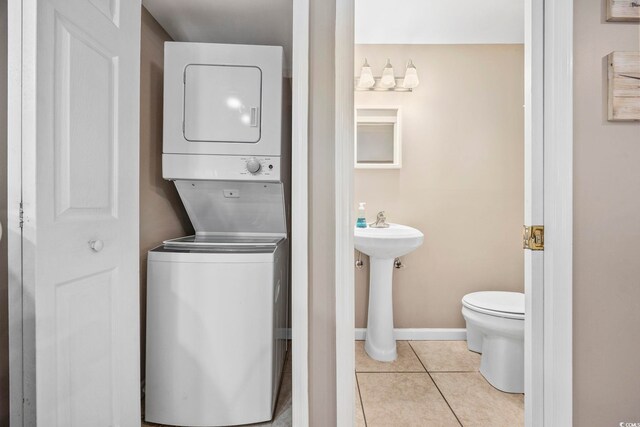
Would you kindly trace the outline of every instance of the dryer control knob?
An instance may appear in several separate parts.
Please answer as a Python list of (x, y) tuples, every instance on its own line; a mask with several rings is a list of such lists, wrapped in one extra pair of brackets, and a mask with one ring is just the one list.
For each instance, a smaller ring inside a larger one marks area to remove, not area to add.
[(247, 160), (246, 165), (247, 170), (251, 173), (254, 174), (260, 171), (261, 167), (259, 160), (254, 157)]

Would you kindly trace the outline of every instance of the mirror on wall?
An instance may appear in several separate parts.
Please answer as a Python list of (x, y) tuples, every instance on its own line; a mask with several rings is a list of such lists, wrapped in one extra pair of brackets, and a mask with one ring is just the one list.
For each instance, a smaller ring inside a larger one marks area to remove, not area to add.
[(356, 107), (355, 156), (355, 167), (371, 169), (396, 169), (401, 167), (401, 124), (399, 107)]

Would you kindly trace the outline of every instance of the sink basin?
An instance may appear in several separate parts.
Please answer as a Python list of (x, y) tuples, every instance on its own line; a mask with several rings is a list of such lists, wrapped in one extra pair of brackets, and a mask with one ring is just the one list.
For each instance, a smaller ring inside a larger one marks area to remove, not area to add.
[(389, 224), (389, 228), (355, 228), (354, 243), (356, 249), (363, 253), (372, 257), (381, 258), (394, 258), (406, 255), (422, 245), (424, 238), (423, 233), (416, 229), (408, 226), (397, 224)]
[(368, 321), (365, 342), (365, 350), (369, 356), (375, 360), (387, 362), (397, 359), (396, 343), (393, 328), (393, 318), (392, 283), (394, 258), (408, 254), (420, 246), (424, 240), (424, 236), (422, 232), (414, 228), (398, 224), (390, 224), (389, 228), (355, 228), (354, 235), (355, 248), (364, 254), (369, 255), (370, 273)]

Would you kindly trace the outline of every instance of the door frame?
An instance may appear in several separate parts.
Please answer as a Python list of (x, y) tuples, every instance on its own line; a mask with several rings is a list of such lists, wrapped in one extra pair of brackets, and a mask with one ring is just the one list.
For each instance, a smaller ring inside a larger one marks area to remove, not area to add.
[(354, 158), (355, 154), (354, 137), (355, 122), (353, 65), (354, 61), (354, 35), (355, 19), (354, 0), (336, 0), (335, 59), (335, 153), (334, 165), (335, 171), (335, 268), (336, 358), (336, 391), (337, 427), (353, 426), (355, 414), (354, 400), (355, 380), (355, 304), (353, 215)]
[(292, 127), (291, 178), (292, 212), (291, 251), (292, 357), (292, 424), (297, 427), (305, 427), (309, 425), (308, 337), (308, 276), (309, 272), (308, 263), (308, 138), (309, 86), (309, 0), (293, 0), (292, 75)]
[[(526, 39), (531, 49), (526, 51), (530, 73), (526, 81), (527, 119), (526, 139), (532, 144), (526, 151), (534, 168), (540, 164), (542, 172), (528, 174), (527, 186), (531, 196), (542, 200), (545, 231), (545, 251), (541, 254), (527, 254), (528, 274), (543, 275), (543, 281), (529, 282), (525, 291), (529, 316), (525, 346), (536, 349), (525, 361), (526, 378), (531, 379), (525, 385), (526, 406), (525, 426), (564, 426), (572, 424), (572, 333), (573, 131), (573, 0), (525, 0)], [(354, 414), (354, 294), (352, 218), (353, 148), (353, 8), (353, 0), (336, 0), (336, 99), (336, 195), (336, 314), (337, 426), (353, 426)], [(537, 293), (531, 293), (532, 284), (537, 286)], [(527, 219), (536, 220), (535, 214)]]
[(35, 113), (35, 105), (28, 101), (33, 94), (27, 89), (35, 87), (35, 69), (31, 67), (23, 67), (24, 58), (34, 60), (36, 52), (34, 51), (36, 32), (34, 27), (25, 26), (25, 22), (35, 22), (36, 11), (33, 2), (23, 2), (16, 0), (9, 0), (7, 4), (8, 14), (8, 105), (14, 108), (8, 108), (7, 187), (8, 198), (7, 205), (8, 215), (6, 229), (8, 244), (8, 303), (9, 337), (9, 376), (10, 394), (9, 398), (10, 424), (17, 426), (36, 424), (35, 411), (24, 411), (24, 405), (36, 405), (35, 374), (35, 357), (24, 358), (34, 354), (35, 332), (33, 305), (33, 289), (22, 284), (34, 282), (34, 270), (23, 269), (23, 261), (27, 261), (33, 256), (29, 249), (23, 247), (23, 241), (35, 242), (35, 237), (31, 232), (32, 228), (22, 229), (23, 193), (23, 181), (30, 179), (24, 187), (35, 189), (35, 161), (23, 163), (23, 158), (35, 159), (35, 130), (23, 125), (23, 121), (33, 120)]

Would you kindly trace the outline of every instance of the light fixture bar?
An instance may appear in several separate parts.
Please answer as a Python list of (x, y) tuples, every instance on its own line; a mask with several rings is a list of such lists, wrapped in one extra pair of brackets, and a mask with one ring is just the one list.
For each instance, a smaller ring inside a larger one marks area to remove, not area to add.
[(373, 77), (374, 81), (374, 85), (370, 87), (359, 87), (358, 85), (359, 77), (354, 77), (354, 87), (355, 91), (364, 91), (387, 92), (413, 92), (413, 88), (408, 88), (404, 87), (404, 77), (395, 77), (395, 86), (390, 88), (381, 87), (379, 83), (382, 77)]

